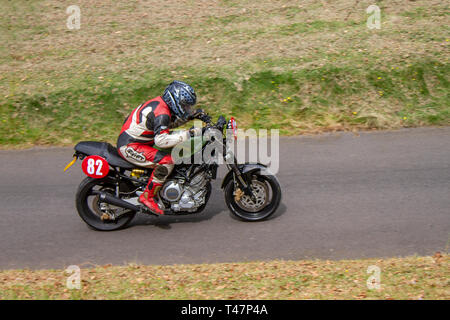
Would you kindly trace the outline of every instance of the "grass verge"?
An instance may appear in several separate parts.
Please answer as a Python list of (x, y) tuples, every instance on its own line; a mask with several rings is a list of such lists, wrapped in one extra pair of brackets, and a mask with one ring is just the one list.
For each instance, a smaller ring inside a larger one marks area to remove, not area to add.
[[(330, 261), (326, 260), (296, 261), (281, 261), (190, 265), (148, 266), (133, 264), (125, 266), (100, 266), (93, 268), (81, 269), (81, 289), (68, 289), (66, 285), (68, 274), (63, 270), (9, 270), (0, 272), (0, 299), (231, 299), (450, 299), (450, 256), (437, 253), (433, 256), (378, 259)], [(368, 289), (367, 283), (374, 274), (370, 266), (377, 266), (380, 271), (380, 288)]]
[[(308, 132), (365, 129), (380, 129), (408, 127), (426, 125), (450, 125), (450, 115), (449, 84), (446, 78), (449, 72), (449, 66), (435, 61), (418, 61), (407, 67), (392, 67), (384, 66), (361, 70), (356, 68), (328, 65), (312, 70), (275, 72), (269, 69), (254, 73), (248, 78), (236, 83), (224, 77), (195, 75), (189, 76), (189, 82), (200, 91), (201, 100), (199, 104), (215, 117), (221, 114), (235, 117), (242, 128), (254, 128), (279, 129), (281, 134), (296, 134)], [(133, 108), (150, 97), (159, 95), (166, 83), (162, 81), (149, 78), (129, 82), (121, 76), (104, 78), (86, 78), (83, 86), (41, 95), (10, 97), (0, 110), (0, 145), (10, 147), (34, 144), (71, 144), (83, 139), (101, 139), (114, 143), (124, 119)], [(158, 70), (159, 79), (168, 78), (168, 70)]]
[(78, 2), (81, 12), (81, 28), (76, 30), (68, 30), (66, 8), (73, 3), (62, 1), (32, 1), (19, 0), (0, 3), (0, 42), (7, 44), (0, 49), (0, 148), (19, 148), (34, 145), (69, 145), (83, 139), (106, 140), (114, 144), (125, 116), (141, 103), (160, 94), (167, 83), (176, 78), (192, 83), (198, 92), (199, 104), (214, 116), (221, 114), (235, 116), (241, 128), (255, 128), (280, 129), (281, 134), (296, 134), (325, 131), (398, 128), (432, 125), (450, 125), (450, 113), (448, 36), (449, 14), (448, 5), (440, 1), (412, 1), (380, 2), (381, 29), (368, 29), (366, 23), (369, 15), (365, 12), (371, 1), (346, 0), (322, 2), (286, 0), (188, 2), (178, 11), (179, 1), (167, 0), (163, 7), (154, 1), (129, 1), (125, 3), (109, 0), (97, 4), (84, 0)]

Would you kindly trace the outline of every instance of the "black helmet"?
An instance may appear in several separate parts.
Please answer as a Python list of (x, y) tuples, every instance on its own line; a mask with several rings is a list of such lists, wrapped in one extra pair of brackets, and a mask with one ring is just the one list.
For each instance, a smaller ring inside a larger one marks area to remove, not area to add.
[(190, 108), (196, 104), (196, 94), (191, 86), (184, 82), (180, 81), (172, 81), (166, 88), (162, 97), (164, 101), (169, 107), (174, 115), (178, 118), (185, 120), (187, 119), (191, 111)]

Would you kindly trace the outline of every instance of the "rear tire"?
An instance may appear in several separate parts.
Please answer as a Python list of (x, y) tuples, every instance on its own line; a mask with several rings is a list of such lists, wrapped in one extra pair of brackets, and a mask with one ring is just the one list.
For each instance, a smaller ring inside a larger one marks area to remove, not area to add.
[[(93, 188), (98, 187), (102, 190), (109, 192), (115, 190), (115, 184), (113, 180), (108, 177), (101, 179), (96, 179), (88, 177), (81, 182), (78, 188), (76, 195), (76, 207), (79, 215), (86, 224), (94, 230), (103, 231), (112, 231), (121, 229), (126, 227), (135, 216), (136, 212), (131, 211), (122, 215), (114, 220), (102, 220), (99, 214), (99, 210), (97, 206), (97, 213), (95, 210), (95, 206), (99, 204), (97, 196), (90, 194)], [(121, 190), (127, 188), (126, 183), (120, 186)]]
[[(242, 196), (241, 201), (238, 203), (235, 198), (234, 191), (234, 183), (233, 179), (230, 180), (224, 189), (225, 193), (225, 201), (232, 214), (238, 218), (245, 221), (260, 221), (268, 218), (276, 211), (281, 201), (281, 188), (277, 178), (273, 175), (257, 175), (253, 175), (252, 180), (252, 186), (258, 187), (263, 196), (269, 197), (263, 206), (259, 211), (257, 205), (252, 208), (245, 209), (243, 198), (248, 196)], [(268, 187), (264, 187), (265, 184)], [(248, 199), (244, 199), (248, 202)]]

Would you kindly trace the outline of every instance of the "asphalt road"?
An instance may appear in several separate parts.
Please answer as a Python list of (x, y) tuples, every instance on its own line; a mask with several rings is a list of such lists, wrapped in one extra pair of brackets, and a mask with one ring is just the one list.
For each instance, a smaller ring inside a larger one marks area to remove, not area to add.
[(61, 171), (72, 156), (72, 148), (53, 148), (16, 151), (0, 151), (0, 269), (21, 268), (57, 268), (75, 264), (85, 267), (94, 265), (135, 263), (157, 264), (223, 262), (280, 259), (302, 259), (321, 258), (330, 259), (424, 255), (432, 254), (436, 251), (448, 251), (450, 224), (450, 127), (411, 129), (388, 132), (361, 133), (357, 135), (347, 133), (281, 138), (279, 179), (282, 185), (283, 202), (275, 216), (267, 221), (252, 223), (241, 222), (231, 217), (224, 202), (220, 184), (225, 172), (223, 167), (213, 185), (213, 194), (204, 212), (198, 216), (168, 217), (137, 216), (129, 229), (112, 232), (97, 232), (88, 228), (77, 214), (74, 202), (75, 191), (83, 177), (79, 161), (67, 174)]

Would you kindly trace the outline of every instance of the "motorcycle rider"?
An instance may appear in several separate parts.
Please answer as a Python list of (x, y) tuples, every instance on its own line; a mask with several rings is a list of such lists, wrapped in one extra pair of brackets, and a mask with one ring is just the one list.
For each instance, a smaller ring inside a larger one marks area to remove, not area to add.
[(192, 136), (201, 135), (201, 128), (193, 128), (186, 130), (172, 132), (168, 129), (175, 128), (194, 118), (208, 117), (200, 108), (194, 113), (190, 110), (196, 103), (197, 98), (194, 89), (186, 83), (181, 81), (172, 81), (165, 89), (164, 94), (142, 104), (132, 111), (125, 121), (117, 141), (117, 147), (120, 155), (129, 162), (138, 166), (150, 168), (154, 168), (146, 188), (139, 198), (140, 202), (149, 208), (151, 212), (160, 215), (164, 214), (155, 200), (158, 191), (175, 166), (171, 155), (153, 147), (171, 148), (178, 144), (187, 140)]

